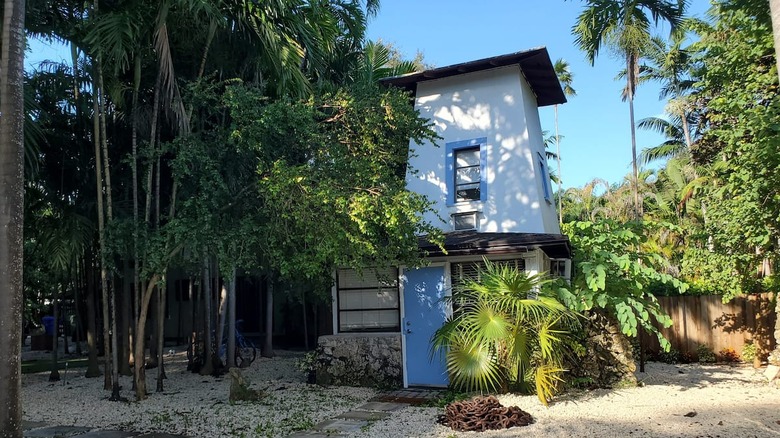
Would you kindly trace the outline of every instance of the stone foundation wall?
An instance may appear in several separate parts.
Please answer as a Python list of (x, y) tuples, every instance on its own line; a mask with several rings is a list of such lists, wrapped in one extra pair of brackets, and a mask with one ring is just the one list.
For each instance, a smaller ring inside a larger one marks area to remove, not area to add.
[(571, 370), (571, 374), (576, 377), (586, 377), (592, 379), (593, 384), (598, 387), (635, 386), (637, 381), (635, 375), (636, 367), (632, 353), (632, 348), (628, 339), (621, 331), (617, 322), (599, 311), (592, 311), (586, 314), (587, 319), (584, 324), (586, 354)]
[(320, 337), (318, 343), (318, 355), (316, 367), (316, 379), (318, 384), (329, 385), (364, 386), (373, 387), (401, 387), (403, 382), (401, 344), (401, 334), (341, 334)]

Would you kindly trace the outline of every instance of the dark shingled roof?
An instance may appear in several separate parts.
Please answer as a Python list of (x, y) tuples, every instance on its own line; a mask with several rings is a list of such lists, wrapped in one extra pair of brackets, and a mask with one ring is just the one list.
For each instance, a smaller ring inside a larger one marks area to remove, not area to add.
[(571, 258), (571, 248), (569, 239), (566, 235), (556, 234), (526, 233), (482, 233), (474, 231), (457, 231), (444, 234), (444, 249), (448, 252), (445, 255), (439, 246), (428, 241), (424, 235), (419, 238), (419, 248), (427, 253), (427, 257), (472, 255), (503, 254), (532, 250), (537, 248), (542, 249), (550, 258)]
[(566, 99), (546, 48), (540, 47), (519, 52), (492, 57), (428, 70), (384, 79), (379, 82), (407, 89), (416, 92), (416, 84), (420, 82), (516, 64), (520, 66), (523, 74), (536, 95), (538, 107), (565, 103)]

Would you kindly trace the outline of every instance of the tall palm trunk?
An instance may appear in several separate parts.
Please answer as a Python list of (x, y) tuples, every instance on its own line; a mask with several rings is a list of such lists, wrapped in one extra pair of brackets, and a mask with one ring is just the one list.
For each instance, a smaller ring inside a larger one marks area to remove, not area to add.
[(227, 318), (228, 320), (227, 353), (226, 351), (227, 361), (226, 359), (228, 369), (236, 366), (235, 360), (236, 352), (236, 339), (235, 335), (236, 331), (236, 268), (233, 267), (231, 274), (228, 290), (228, 314)]
[(558, 203), (559, 225), (562, 225), (562, 184), (561, 165), (560, 144), (560, 140), (558, 120), (558, 104), (554, 105), (554, 109), (556, 148), (556, 152), (558, 179)]
[(88, 357), (88, 366), (85, 375), (88, 378), (98, 377), (102, 374), (99, 368), (97, 353), (97, 334), (96, 311), (95, 301), (96, 297), (95, 284), (95, 278), (93, 270), (93, 264), (84, 260), (84, 273), (86, 282), (87, 322), (87, 335)]
[(211, 307), (212, 298), (211, 287), (211, 272), (208, 253), (204, 247), (203, 256), (203, 278), (202, 283), (203, 287), (204, 309), (204, 320), (205, 324), (204, 331), (204, 349), (203, 362), (200, 372), (201, 375), (213, 374), (213, 358), (211, 313), (212, 315)]
[(23, 247), (22, 239), (24, 190), (23, 185), (23, 131), (24, 111), (23, 106), (24, 0), (4, 0), (0, 50), (0, 172), (3, 182), (0, 186), (0, 270), (3, 278), (0, 284), (0, 436), (13, 438), (22, 437), (21, 374), (21, 343), (23, 304), (22, 273)]
[(123, 270), (124, 276), (123, 280), (121, 302), (118, 325), (119, 325), (118, 344), (119, 373), (124, 376), (131, 376), (132, 373), (129, 367), (129, 355), (132, 345), (130, 336), (133, 318), (131, 320), (131, 285), (130, 280), (132, 277), (130, 261), (124, 258), (123, 263)]
[[(637, 160), (636, 135), (636, 129), (634, 109), (634, 94), (636, 86), (636, 76), (638, 64), (638, 57), (630, 52), (627, 56), (627, 82), (629, 111), (631, 135), (632, 159), (633, 181), (634, 213), (634, 219), (637, 223), (641, 220), (642, 212), (639, 195), (639, 176)], [(644, 329), (640, 327), (638, 330), (638, 338), (640, 350), (640, 372), (645, 372), (645, 356)]]
[(163, 382), (166, 377), (164, 367), (164, 336), (165, 314), (165, 295), (167, 287), (165, 288), (158, 287), (158, 307), (157, 330), (157, 336), (158, 372), (157, 377), (156, 392), (164, 392), (164, 386)]
[(632, 154), (633, 187), (634, 203), (634, 220), (638, 221), (641, 216), (641, 211), (639, 199), (638, 182), (639, 175), (637, 158), (636, 135), (636, 130), (634, 110), (634, 95), (636, 84), (636, 78), (637, 58), (632, 52), (627, 55), (627, 86), (628, 92), (627, 97), (629, 106), (630, 126)]
[(97, 79), (97, 72), (93, 80), (93, 140), (95, 152), (96, 192), (97, 204), (98, 222), (100, 265), (101, 290), (102, 300), (103, 322), (103, 334), (104, 356), (105, 367), (104, 372), (104, 390), (110, 390), (112, 386), (111, 381), (111, 375), (109, 326), (108, 289), (107, 273), (105, 257), (105, 223), (103, 199), (103, 182), (100, 135), (99, 106), (99, 85)]
[[(100, 104), (100, 134), (103, 163), (103, 168), (105, 177), (106, 209), (108, 222), (113, 221), (112, 187), (106, 123), (106, 112), (105, 93), (103, 81), (102, 66), (101, 55), (97, 56), (98, 93)], [(117, 401), (121, 399), (120, 395), (117, 336), (117, 321), (116, 290), (112, 276), (111, 287), (108, 294), (110, 311), (107, 316), (110, 320), (111, 333), (114, 334), (110, 337), (111, 357), (112, 389), (111, 401)]]
[(55, 382), (60, 380), (60, 376), (58, 370), (58, 356), (59, 344), (58, 340), (59, 322), (60, 317), (59, 312), (60, 308), (59, 304), (60, 300), (60, 291), (58, 290), (53, 294), (55, 294), (52, 301), (52, 312), (54, 320), (52, 334), (52, 342), (51, 371), (48, 380), (51, 382)]
[[(134, 305), (132, 307), (132, 320), (136, 321), (138, 309), (140, 305), (140, 283), (139, 234), (138, 230), (139, 224), (138, 164), (137, 143), (137, 130), (139, 114), (138, 107), (138, 100), (141, 78), (141, 57), (136, 55), (134, 62), (134, 75), (132, 105), (131, 147), (132, 149), (132, 161), (131, 165), (132, 177), (133, 217), (133, 290)], [(133, 343), (135, 330), (133, 324), (129, 324), (130, 328), (129, 343), (129, 363), (134, 364)]]

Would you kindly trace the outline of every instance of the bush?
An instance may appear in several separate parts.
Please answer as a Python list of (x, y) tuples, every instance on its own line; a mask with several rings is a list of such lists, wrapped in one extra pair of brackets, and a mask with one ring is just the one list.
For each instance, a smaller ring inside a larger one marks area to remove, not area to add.
[(741, 358), (745, 362), (753, 362), (755, 358), (756, 358), (758, 354), (758, 350), (756, 345), (752, 342), (748, 342), (743, 346)]
[(658, 355), (657, 358), (658, 361), (669, 364), (676, 364), (682, 362), (682, 356), (680, 352), (674, 349), (670, 349), (668, 352), (661, 350)]
[(543, 280), (538, 276), (530, 276), (523, 271), (506, 265), (498, 265), (485, 260), (485, 267), (475, 281), (468, 279), (453, 289), (452, 303), (455, 312), (433, 336), (432, 350), (443, 351), (453, 388), (460, 391), (501, 391), (516, 390), (536, 393), (540, 401), (545, 405), (560, 388), (564, 371), (564, 356), (570, 351), (571, 333), (580, 325), (576, 315), (546, 291), (537, 291)]
[(697, 348), (697, 354), (699, 363), (716, 363), (716, 358), (715, 354), (711, 348), (705, 344), (699, 344)]
[(720, 350), (718, 354), (718, 358), (723, 362), (732, 363), (740, 362), (741, 359), (740, 356), (733, 348), (728, 347)]

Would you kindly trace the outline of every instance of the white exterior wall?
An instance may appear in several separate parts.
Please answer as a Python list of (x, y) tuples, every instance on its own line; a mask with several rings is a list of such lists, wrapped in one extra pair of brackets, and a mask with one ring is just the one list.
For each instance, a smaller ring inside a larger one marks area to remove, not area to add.
[[(540, 177), (537, 152), (544, 158), (544, 148), (535, 96), (522, 75), (518, 65), (499, 68), (418, 83), (415, 105), (422, 116), (431, 120), (442, 139), (438, 141), (438, 147), (431, 144), (411, 145), (410, 169), (417, 171), (407, 173), (407, 187), (411, 190), (426, 195), (440, 216), (429, 214), (424, 218), (447, 232), (453, 230), (450, 218), (452, 213), (478, 211), (478, 232), (560, 233), (554, 204), (545, 200), (542, 184), (551, 184)], [(487, 137), (487, 199), (447, 206), (446, 143), (475, 139)]]

